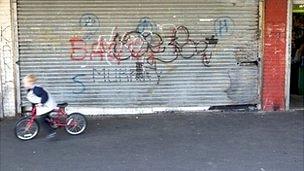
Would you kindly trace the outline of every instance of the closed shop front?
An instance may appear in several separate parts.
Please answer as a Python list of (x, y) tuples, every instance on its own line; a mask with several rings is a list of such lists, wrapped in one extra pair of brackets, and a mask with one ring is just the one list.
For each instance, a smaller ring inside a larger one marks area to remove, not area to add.
[[(87, 0), (17, 0), (19, 57), (21, 78), (30, 73), (34, 73), (40, 78), (39, 83), (46, 87), (58, 101), (68, 101), (73, 107), (99, 108), (107, 108), (111, 109), (120, 108), (161, 108), (165, 110), (183, 107), (201, 108), (222, 105), (260, 104), (259, 89), (260, 85), (259, 74), (259, 21), (258, 0), (189, 0), (185, 1), (175, 0)], [(26, 105), (25, 92), (22, 88), (21, 99), (22, 105)]]

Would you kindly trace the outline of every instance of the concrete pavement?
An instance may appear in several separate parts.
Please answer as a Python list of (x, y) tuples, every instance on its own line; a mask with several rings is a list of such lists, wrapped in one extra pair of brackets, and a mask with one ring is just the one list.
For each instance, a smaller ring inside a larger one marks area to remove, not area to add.
[(89, 118), (89, 127), (84, 134), (77, 136), (70, 136), (60, 129), (58, 140), (49, 142), (44, 140), (43, 134), (33, 140), (25, 142), (19, 140), (14, 137), (13, 128), (15, 120), (9, 120), (1, 121), (1, 161), (1, 171), (28, 170), (34, 171), (47, 170), (91, 170), (156, 171), (160, 170), (169, 171), (197, 171), (220, 171), (224, 170), (243, 171), (303, 171), (304, 167), (303, 160), (303, 134), (304, 130), (303, 111), (284, 113), (223, 113), (219, 112), (211, 113), (174, 113), (132, 116), (108, 117), (101, 117)]

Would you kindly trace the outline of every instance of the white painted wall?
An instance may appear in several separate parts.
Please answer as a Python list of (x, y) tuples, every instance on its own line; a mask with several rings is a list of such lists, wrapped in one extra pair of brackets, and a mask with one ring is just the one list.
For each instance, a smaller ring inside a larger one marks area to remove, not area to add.
[(1, 97), (0, 102), (0, 117), (4, 117), (15, 116), (16, 110), (16, 91), (15, 85), (16, 87), (15, 80), (15, 59), (13, 51), (14, 48), (12, 32), (13, 28), (11, 20), (11, 7), (10, 0), (1, 0), (0, 3), (0, 72), (0, 85), (0, 93)]

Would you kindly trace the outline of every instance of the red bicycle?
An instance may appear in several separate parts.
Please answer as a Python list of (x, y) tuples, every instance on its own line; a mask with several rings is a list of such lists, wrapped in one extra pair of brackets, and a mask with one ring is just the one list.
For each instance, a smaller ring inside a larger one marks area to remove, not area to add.
[[(84, 115), (80, 113), (76, 113), (68, 114), (66, 113), (65, 109), (68, 105), (68, 103), (62, 103), (57, 105), (58, 109), (53, 110), (50, 114), (50, 118), (47, 118), (47, 122), (49, 123), (52, 128), (57, 129), (55, 128), (65, 127), (66, 132), (67, 132), (72, 135), (76, 135), (80, 134), (86, 129), (87, 125), (87, 121)], [(15, 133), (16, 137), (22, 140), (28, 140), (32, 139), (38, 135), (40, 128), (38, 123), (36, 120), (37, 115), (36, 114), (36, 107), (37, 106), (33, 105), (32, 110), (28, 113), (23, 114), (23, 117), (18, 120), (15, 126)]]

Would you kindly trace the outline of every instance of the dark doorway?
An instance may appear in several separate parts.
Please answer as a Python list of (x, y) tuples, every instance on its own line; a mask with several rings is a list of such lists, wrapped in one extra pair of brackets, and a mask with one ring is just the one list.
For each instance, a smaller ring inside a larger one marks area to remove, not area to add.
[(293, 12), (292, 23), (293, 21), (292, 28), (292, 50), (291, 65), (290, 86), (290, 109), (304, 108), (304, 5), (294, 5)]

